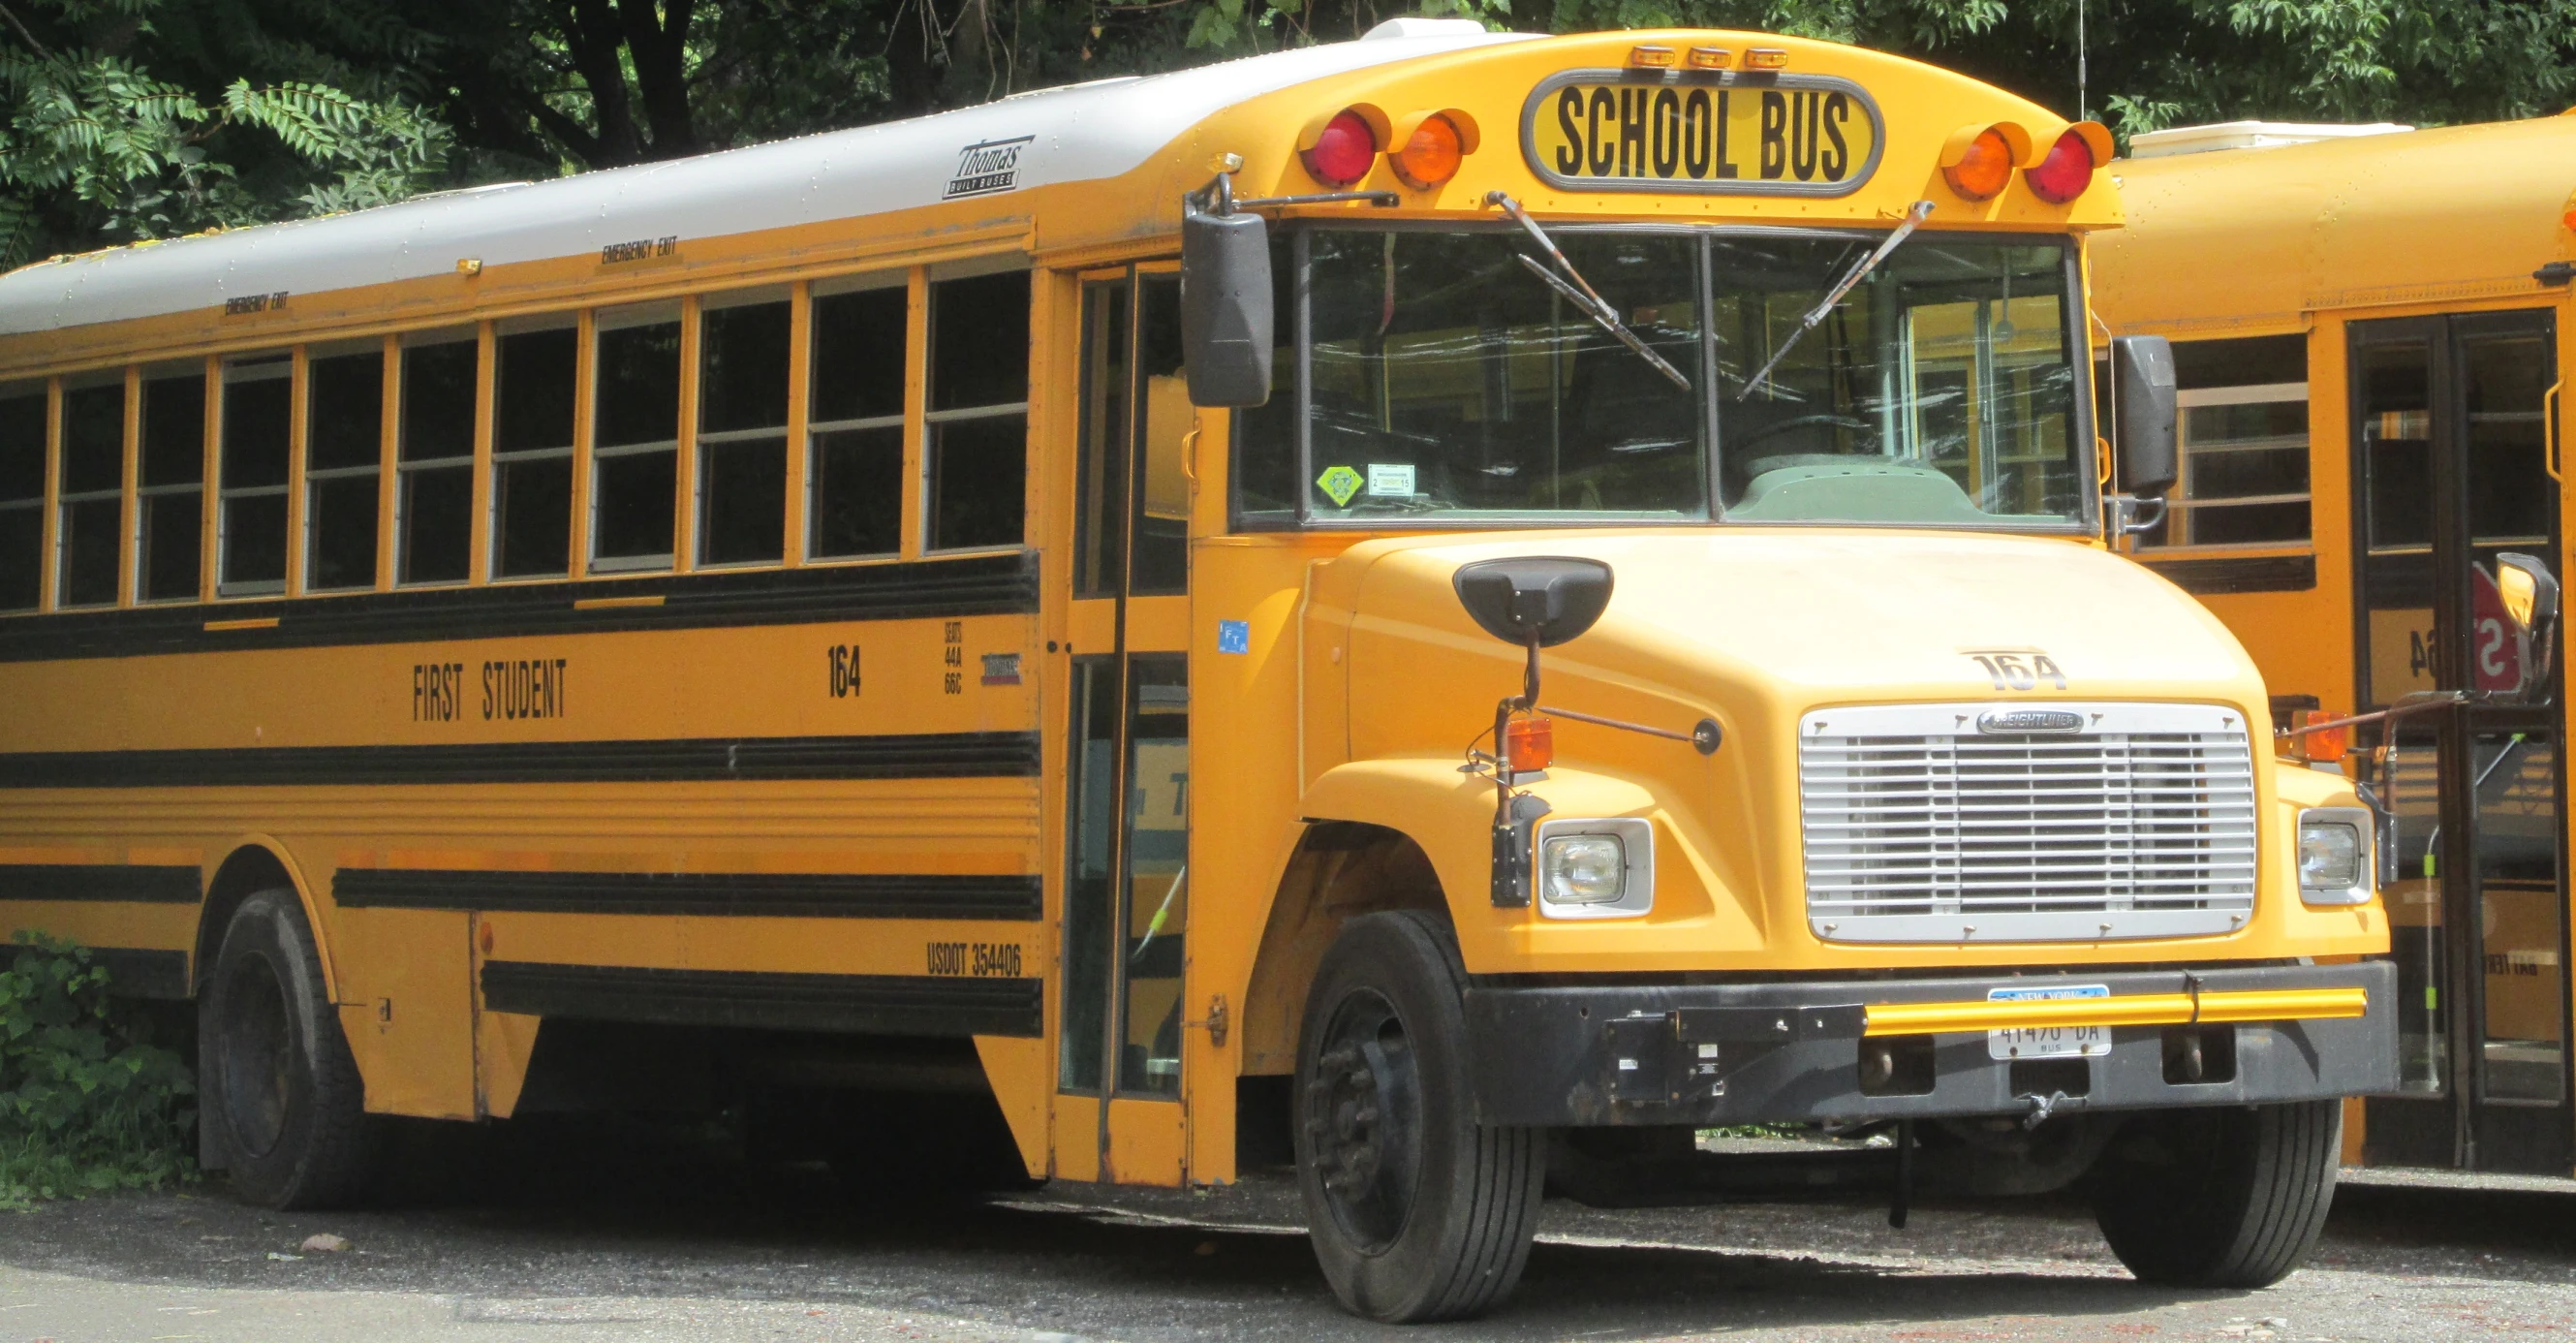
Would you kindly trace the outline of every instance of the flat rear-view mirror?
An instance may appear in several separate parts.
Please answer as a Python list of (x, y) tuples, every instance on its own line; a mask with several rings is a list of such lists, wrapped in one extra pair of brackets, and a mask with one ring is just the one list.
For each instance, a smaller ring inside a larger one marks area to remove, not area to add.
[(1187, 204), (1182, 225), (1181, 315), (1186, 377), (1191, 402), (1200, 407), (1254, 407), (1266, 403), (1271, 393), (1274, 332), (1274, 306), (1270, 252), (1265, 219), (1251, 212), (1211, 213)]
[(2161, 336), (2122, 336), (2113, 339), (2110, 351), (2114, 450), (2121, 490), (2137, 499), (2161, 499), (2179, 479), (2176, 369), (2169, 339)]

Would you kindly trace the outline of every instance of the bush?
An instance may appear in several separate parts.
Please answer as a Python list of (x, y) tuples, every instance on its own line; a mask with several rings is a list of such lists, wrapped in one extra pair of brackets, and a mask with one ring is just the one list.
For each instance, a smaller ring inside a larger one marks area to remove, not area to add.
[(106, 1190), (156, 1187), (195, 1176), (187, 1148), (194, 1090), (187, 1067), (177, 1053), (153, 1042), (150, 1022), (138, 1009), (107, 997), (108, 974), (84, 948), (40, 934), (20, 932), (7, 970), (0, 970), (0, 1207), (23, 1208), (38, 1199), (77, 1197)]

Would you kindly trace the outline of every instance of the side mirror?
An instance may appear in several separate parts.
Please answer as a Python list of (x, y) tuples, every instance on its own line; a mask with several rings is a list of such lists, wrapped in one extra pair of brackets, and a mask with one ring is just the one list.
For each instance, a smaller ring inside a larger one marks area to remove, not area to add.
[(1185, 204), (1182, 231), (1181, 316), (1187, 384), (1191, 401), (1199, 407), (1254, 407), (1266, 403), (1271, 394), (1274, 333), (1274, 295), (1266, 221), (1249, 211), (1214, 215), (1192, 204)]
[(2161, 499), (2179, 479), (2177, 420), (2178, 416), (2175, 366), (2170, 341), (2161, 336), (2127, 336), (2114, 338), (2111, 347), (2111, 381), (2114, 403), (2114, 452), (2118, 467), (2118, 483), (2123, 492), (2140, 499)]
[(2499, 600), (2507, 617), (2517, 628), (2512, 632), (2520, 647), (2521, 680), (2514, 697), (2529, 702), (2535, 691), (2546, 687), (2551, 668), (2560, 599), (2559, 584), (2540, 559), (2526, 554), (2507, 552), (2498, 554), (2494, 576)]
[(1480, 627), (1496, 638), (1518, 646), (1540, 648), (1558, 646), (1588, 631), (1604, 612), (1614, 587), (1611, 566), (1596, 560), (1560, 557), (1520, 557), (1471, 563), (1456, 570), (1452, 584), (1463, 606)]

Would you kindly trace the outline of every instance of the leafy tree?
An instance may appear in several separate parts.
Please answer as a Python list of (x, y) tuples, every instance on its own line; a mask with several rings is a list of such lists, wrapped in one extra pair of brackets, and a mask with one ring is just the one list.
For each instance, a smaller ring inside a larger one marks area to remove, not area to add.
[(0, 4), (0, 97), (6, 104), (0, 135), (0, 263), (13, 264), (50, 251), (172, 235), (298, 214), (359, 208), (408, 195), (442, 166), (451, 138), (446, 128), (400, 99), (372, 100), (293, 75), (255, 84), (247, 78), (179, 80), (161, 72), (171, 65), (158, 23), (167, 0), (7, 0)]

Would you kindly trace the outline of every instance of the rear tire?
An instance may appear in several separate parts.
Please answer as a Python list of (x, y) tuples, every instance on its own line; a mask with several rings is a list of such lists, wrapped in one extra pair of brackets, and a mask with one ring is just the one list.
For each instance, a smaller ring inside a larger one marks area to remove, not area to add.
[(1316, 1256), (1338, 1299), (1353, 1313), (1390, 1324), (1459, 1319), (1482, 1313), (1508, 1294), (1525, 1268), (1544, 1181), (1544, 1132), (1533, 1128), (1476, 1125), (1464, 1057), (1463, 968), (1449, 929), (1421, 911), (1365, 915), (1349, 923), (1325, 956), (1310, 993), (1299, 1045), (1295, 1135), (1299, 1181)]
[(2342, 1103), (2331, 1100), (2272, 1105), (2181, 1110), (2135, 1115), (2112, 1141), (2090, 1178), (2097, 1220), (2113, 1252), (2143, 1282), (2167, 1286), (2250, 1290), (2272, 1285), (2296, 1270), (2318, 1242), (2330, 1207), (2341, 1151)]
[(364, 1089), (335, 1010), (325, 994), (318, 953), (294, 893), (274, 888), (248, 896), (227, 924), (200, 1006), (201, 1114), (206, 1165), (228, 1171), (233, 1194), (245, 1201), (280, 1209), (314, 1209), (345, 1206), (363, 1195), (375, 1170), (381, 1126), (364, 1113)]

